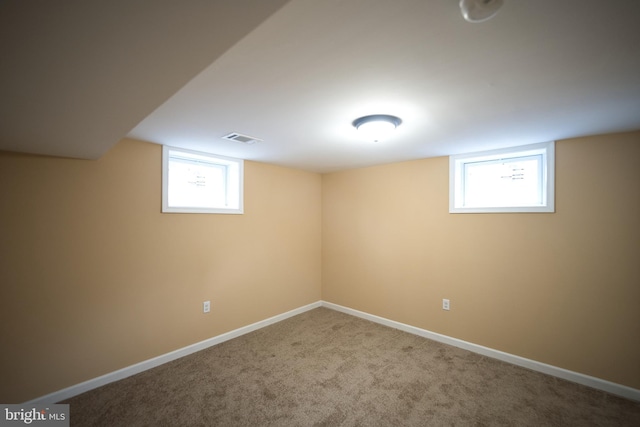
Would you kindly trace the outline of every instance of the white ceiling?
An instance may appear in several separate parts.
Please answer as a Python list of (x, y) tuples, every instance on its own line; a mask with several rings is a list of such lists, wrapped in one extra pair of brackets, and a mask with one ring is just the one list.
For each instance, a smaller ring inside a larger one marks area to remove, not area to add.
[(185, 0), (0, 0), (0, 149), (57, 156), (96, 159), (105, 153), (151, 112), (288, 0)]
[[(12, 17), (13, 33), (0, 46), (11, 53), (11, 65), (3, 61), (1, 91), (10, 95), (0, 100), (0, 149), (86, 158), (97, 158), (124, 136), (170, 145), (321, 172), (594, 134), (640, 129), (640, 1), (632, 0), (507, 0), (496, 18), (474, 25), (463, 20), (456, 0), (272, 0), (160, 2), (156, 0), (93, 2), (66, 0), (71, 6), (66, 14), (38, 10)], [(366, 114), (394, 114), (404, 121), (392, 138), (376, 143), (359, 140), (350, 122)], [(264, 140), (251, 146), (220, 138), (231, 131), (247, 134)], [(14, 0), (8, 2), (16, 11), (33, 0)], [(69, 19), (50, 23), (52, 13)]]

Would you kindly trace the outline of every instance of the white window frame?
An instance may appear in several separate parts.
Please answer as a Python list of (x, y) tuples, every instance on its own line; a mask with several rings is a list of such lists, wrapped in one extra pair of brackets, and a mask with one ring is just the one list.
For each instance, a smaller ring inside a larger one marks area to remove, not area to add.
[[(168, 146), (163, 146), (162, 165), (162, 213), (198, 213), (221, 214), (243, 214), (243, 193), (244, 161), (239, 159)], [(224, 169), (225, 192), (224, 197), (226, 201), (226, 206), (213, 207), (193, 206), (169, 206), (169, 162), (174, 152), (187, 158), (186, 159), (210, 164), (215, 166), (219, 166)]]
[[(550, 213), (555, 212), (555, 141), (488, 151), (450, 156), (450, 163), (449, 168), (450, 176), (449, 213), (504, 213), (533, 212)], [(542, 165), (540, 189), (541, 195), (541, 204), (526, 206), (494, 206), (488, 207), (464, 206), (465, 170), (465, 165), (477, 162), (507, 160), (529, 157), (530, 156), (542, 156), (541, 167)]]

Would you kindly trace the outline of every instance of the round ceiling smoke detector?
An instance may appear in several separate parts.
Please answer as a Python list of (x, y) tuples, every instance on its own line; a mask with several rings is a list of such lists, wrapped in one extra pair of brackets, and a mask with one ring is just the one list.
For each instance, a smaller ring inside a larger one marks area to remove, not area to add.
[(469, 22), (476, 23), (485, 21), (496, 15), (503, 4), (503, 0), (460, 0), (460, 8), (464, 19)]
[(372, 115), (361, 117), (353, 121), (352, 125), (357, 129), (359, 133), (363, 135), (365, 139), (377, 142), (389, 136), (402, 122), (400, 118), (390, 115), (376, 114), (378, 115)]

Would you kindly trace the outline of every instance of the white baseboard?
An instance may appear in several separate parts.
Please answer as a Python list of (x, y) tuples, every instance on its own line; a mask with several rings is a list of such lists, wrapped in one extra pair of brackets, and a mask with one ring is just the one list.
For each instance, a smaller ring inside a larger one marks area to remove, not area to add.
[(182, 348), (78, 384), (40, 397), (24, 403), (29, 404), (42, 404), (59, 402), (93, 389), (125, 378), (221, 343), (305, 312), (322, 306), (331, 309), (433, 340), (474, 352), (479, 354), (587, 386), (636, 401), (640, 401), (640, 390), (594, 377), (539, 362), (454, 338), (402, 323), (325, 301), (319, 301), (284, 313)]
[(391, 320), (332, 303), (322, 301), (322, 306), (331, 309), (355, 316), (426, 338), (474, 352), (479, 354), (560, 378), (633, 400), (640, 401), (640, 390), (594, 377), (561, 368), (475, 344), (426, 330)]
[(319, 301), (234, 330), (217, 336), (182, 348), (141, 362), (81, 383), (37, 398), (25, 403), (28, 404), (39, 404), (56, 403), (115, 381), (117, 381), (166, 363), (218, 344), (259, 329), (321, 306), (322, 302)]

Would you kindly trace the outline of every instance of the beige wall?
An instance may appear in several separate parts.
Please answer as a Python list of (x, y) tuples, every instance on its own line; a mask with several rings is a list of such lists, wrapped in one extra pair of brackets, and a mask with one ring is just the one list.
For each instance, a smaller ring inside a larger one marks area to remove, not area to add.
[[(0, 153), (0, 402), (23, 402), (315, 301), (322, 299), (422, 328), (640, 389), (640, 167), (640, 132), (559, 141), (556, 146), (556, 214), (448, 214), (448, 159), (443, 157), (321, 175), (253, 162), (245, 162), (245, 215), (160, 214), (160, 146), (125, 139), (98, 162)], [(201, 302), (212, 300), (212, 314), (201, 314)], [(442, 297), (451, 299), (451, 312), (440, 310)]]
[[(640, 197), (640, 132), (559, 141), (556, 145), (556, 214), (448, 214), (448, 157), (434, 158), (323, 175), (322, 299), (446, 335), (640, 389)], [(450, 312), (440, 309), (443, 297), (451, 300)]]
[[(245, 162), (245, 215), (161, 214), (161, 145), (124, 140), (97, 162), (0, 153), (0, 290), (0, 402), (17, 404), (319, 300), (321, 271), (321, 175), (253, 162)], [(212, 313), (202, 314), (202, 301), (212, 300)]]

